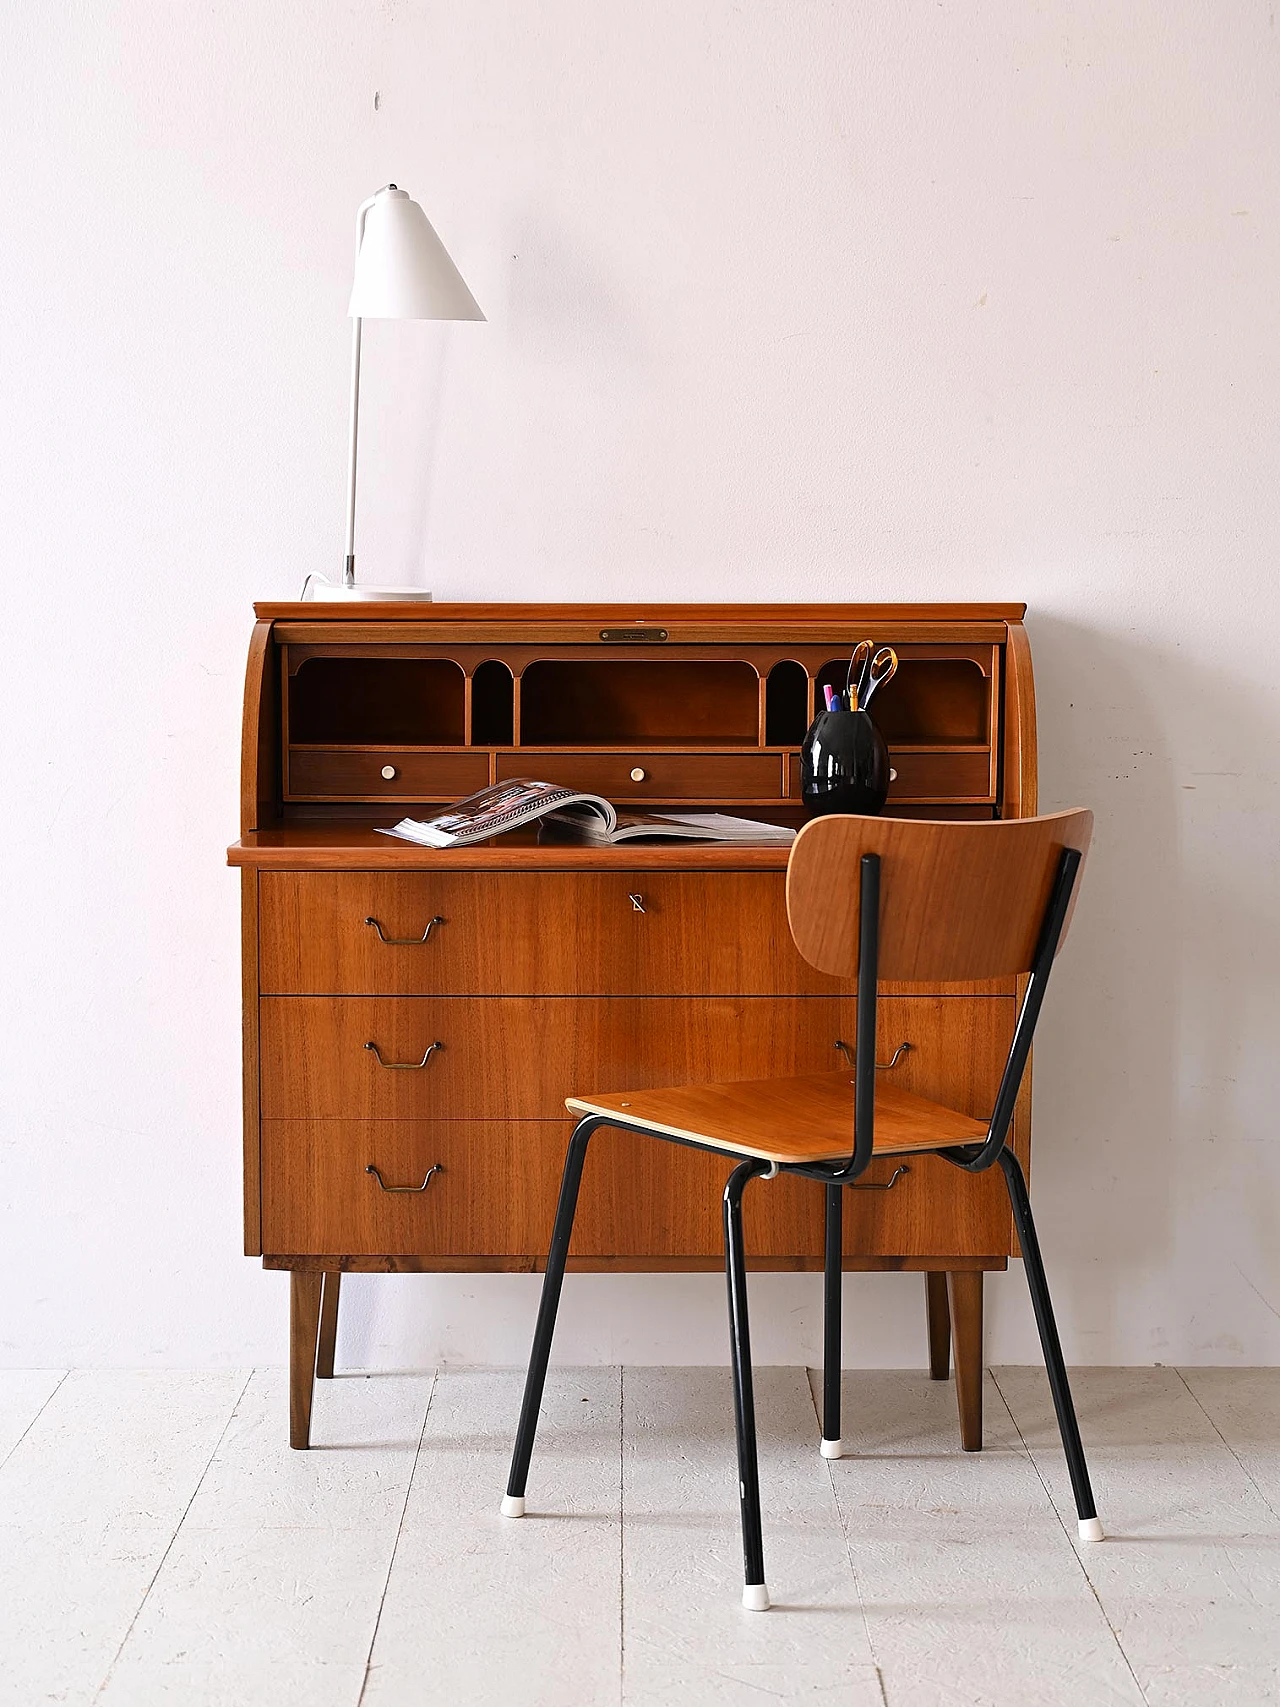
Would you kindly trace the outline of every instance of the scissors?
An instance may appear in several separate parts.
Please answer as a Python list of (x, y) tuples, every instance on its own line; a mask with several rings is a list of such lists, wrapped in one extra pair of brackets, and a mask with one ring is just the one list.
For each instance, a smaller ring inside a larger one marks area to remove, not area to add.
[[(878, 689), (894, 675), (898, 667), (898, 656), (891, 646), (875, 647), (873, 642), (864, 640), (855, 647), (849, 666), (849, 704), (851, 710), (866, 710)], [(855, 671), (857, 679), (854, 684)]]

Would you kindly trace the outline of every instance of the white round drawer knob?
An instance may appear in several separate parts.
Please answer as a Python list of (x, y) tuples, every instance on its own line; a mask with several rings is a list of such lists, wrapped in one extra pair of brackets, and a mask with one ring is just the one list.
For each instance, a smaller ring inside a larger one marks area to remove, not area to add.
[(896, 769), (891, 767), (889, 771), (889, 781), (893, 782), (897, 780), (897, 773)]
[(383, 779), (388, 781), (396, 779), (397, 774), (396, 767), (390, 764), (387, 764), (381, 767), (381, 775)]
[(630, 770), (630, 777), (633, 782), (642, 782), (646, 780), (646, 771), (637, 765)]

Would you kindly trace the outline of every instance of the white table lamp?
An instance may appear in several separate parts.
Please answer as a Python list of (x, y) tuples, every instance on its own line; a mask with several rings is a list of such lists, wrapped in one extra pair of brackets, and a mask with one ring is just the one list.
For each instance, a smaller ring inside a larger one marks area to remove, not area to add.
[(420, 206), (393, 183), (364, 202), (358, 211), (355, 273), (349, 308), (353, 323), (345, 566), (340, 585), (317, 575), (308, 576), (302, 598), (333, 600), (430, 600), (430, 593), (419, 588), (375, 586), (356, 582), (354, 545), (361, 337), (363, 318), (482, 321), (486, 319)]

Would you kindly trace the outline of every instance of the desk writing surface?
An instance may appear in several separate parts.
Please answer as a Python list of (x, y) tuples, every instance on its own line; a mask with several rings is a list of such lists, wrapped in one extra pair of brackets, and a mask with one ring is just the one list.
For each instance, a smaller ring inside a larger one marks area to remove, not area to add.
[(686, 839), (646, 842), (631, 840), (607, 846), (571, 843), (539, 843), (536, 828), (527, 826), (477, 844), (436, 850), (383, 834), (373, 824), (315, 822), (247, 832), (227, 850), (229, 865), (262, 869), (371, 870), (662, 870), (786, 870), (791, 844), (694, 842)]

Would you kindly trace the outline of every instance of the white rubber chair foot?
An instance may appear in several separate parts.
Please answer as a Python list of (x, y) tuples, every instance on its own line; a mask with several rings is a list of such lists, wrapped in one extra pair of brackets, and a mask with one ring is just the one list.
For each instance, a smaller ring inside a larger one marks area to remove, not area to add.
[(1104, 1532), (1100, 1519), (1096, 1517), (1078, 1520), (1078, 1529), (1080, 1540), (1087, 1542), (1101, 1542), (1104, 1538)]
[(767, 1586), (763, 1584), (747, 1585), (743, 1588), (742, 1602), (745, 1609), (753, 1611), (760, 1611), (769, 1610), (770, 1602)]
[(508, 1494), (503, 1496), (501, 1504), (501, 1515), (507, 1518), (521, 1518), (525, 1515), (526, 1505), (524, 1496), (513, 1496)]
[(820, 1442), (820, 1454), (827, 1459), (840, 1459), (843, 1455), (843, 1442), (841, 1438), (832, 1439), (822, 1438)]

